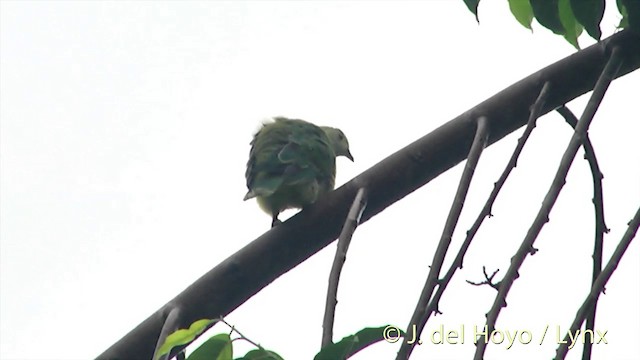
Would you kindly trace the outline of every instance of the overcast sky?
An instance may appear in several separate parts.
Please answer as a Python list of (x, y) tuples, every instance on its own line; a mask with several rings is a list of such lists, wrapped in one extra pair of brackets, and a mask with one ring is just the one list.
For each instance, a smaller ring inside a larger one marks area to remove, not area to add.
[[(241, 201), (246, 191), (244, 174), (251, 136), (266, 117), (283, 115), (341, 128), (349, 138), (355, 163), (339, 158), (337, 184), (341, 185), (384, 158), (518, 80), (576, 51), (566, 41), (535, 24), (533, 34), (511, 17), (506, 1), (483, 1), (480, 7), (480, 26), (461, 1), (363, 2), (107, 2), (1, 1), (0, 26), (1, 66), (0, 359), (86, 359), (95, 357), (207, 271), (269, 229), (270, 220), (253, 201)], [(461, 164), (376, 216), (356, 231), (340, 284), (335, 331), (336, 340), (367, 326), (394, 324), (405, 328), (418, 298), (462, 170)], [(557, 326), (566, 331), (590, 288), (593, 239), (592, 179), (581, 149), (549, 221), (535, 245), (540, 251), (525, 261), (498, 321), (498, 329), (530, 331), (537, 341), (548, 324), (554, 333), (541, 345), (488, 346), (487, 359), (540, 359), (555, 355)], [(532, 222), (572, 132), (557, 113), (541, 118), (517, 166), (467, 255), (466, 260), (441, 301), (442, 316), (429, 319), (424, 337), (443, 324), (446, 330), (466, 327), (465, 345), (422, 345), (413, 353), (416, 359), (470, 358), (475, 350), (470, 332), (482, 325), (496, 293), (489, 287), (471, 287), (464, 280), (482, 281), (482, 266), (504, 272)], [(327, 280), (336, 243), (281, 277), (226, 318), (246, 336), (288, 359), (311, 359), (320, 345)], [(637, 96), (640, 86), (640, 71), (614, 81), (589, 131), (604, 175), (606, 221), (611, 231), (604, 240), (607, 261), (640, 203)], [(607, 332), (607, 343), (594, 346), (594, 358), (638, 359), (640, 330), (640, 248), (636, 239), (616, 270), (598, 307), (597, 329)], [(446, 268), (503, 169), (522, 129), (484, 151), (447, 259)], [(358, 354), (354, 359), (388, 359), (395, 355), (399, 344), (380, 343)], [(601, 28), (606, 37), (612, 34), (619, 19), (611, 2)], [(579, 116), (588, 97), (582, 97), (568, 105)], [(595, 42), (584, 34), (579, 40), (585, 47)], [(209, 334), (229, 331), (219, 324)], [(238, 344), (238, 357), (251, 347)], [(581, 351), (573, 350), (568, 359), (577, 359)]]

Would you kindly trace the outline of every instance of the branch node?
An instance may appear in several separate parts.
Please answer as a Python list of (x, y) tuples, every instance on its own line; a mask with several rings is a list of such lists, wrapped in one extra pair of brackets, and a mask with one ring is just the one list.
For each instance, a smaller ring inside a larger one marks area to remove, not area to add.
[(488, 275), (486, 268), (486, 266), (483, 266), (483, 274), (485, 279), (481, 282), (473, 282), (469, 280), (466, 280), (466, 282), (472, 285), (477, 286), (487, 285), (493, 288), (497, 291), (499, 288), (500, 282), (495, 283), (494, 284), (493, 279), (499, 271), (499, 269), (497, 269), (490, 275)]

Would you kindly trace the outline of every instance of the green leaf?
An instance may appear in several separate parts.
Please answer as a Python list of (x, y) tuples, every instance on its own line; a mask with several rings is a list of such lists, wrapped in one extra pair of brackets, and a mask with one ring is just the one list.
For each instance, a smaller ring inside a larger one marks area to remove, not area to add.
[(563, 35), (565, 34), (565, 30), (560, 20), (559, 13), (559, 0), (529, 0), (535, 17), (540, 24), (554, 32), (556, 34)]
[(187, 360), (231, 360), (233, 356), (232, 342), (228, 333), (222, 333), (213, 336), (206, 341), (199, 347), (192, 352), (188, 357)]
[(478, 9), (478, 5), (480, 1), (481, 0), (463, 0), (466, 5), (471, 12), (475, 15), (477, 23), (478, 22), (479, 22), (478, 14), (477, 13)]
[(627, 27), (630, 30), (640, 35), (640, 1), (636, 0), (621, 0), (626, 10)]
[(199, 335), (206, 330), (209, 325), (215, 320), (205, 319), (200, 320), (196, 321), (190, 325), (189, 329), (179, 329), (168, 335), (164, 342), (159, 348), (155, 358), (156, 359), (170, 352), (172, 348), (190, 343)]
[(388, 335), (388, 328), (398, 329), (399, 335), (404, 337), (405, 333), (397, 327), (389, 326), (383, 326), (376, 328), (365, 328), (352, 335), (346, 337), (334, 344), (329, 345), (321, 349), (321, 350), (314, 358), (314, 360), (343, 360), (348, 358), (365, 348), (375, 343), (386, 339), (385, 335)]
[(581, 33), (583, 28), (576, 20), (572, 11), (571, 7), (570, 0), (559, 0), (559, 16), (565, 30), (564, 38), (570, 43), (577, 49), (580, 49), (577, 39)]
[(582, 25), (583, 25), (589, 35), (596, 40), (600, 40), (602, 34), (601, 31), (600, 26), (605, 10), (605, 0), (570, 0), (571, 9), (577, 21)]
[(626, 7), (624, 5), (623, 0), (617, 0), (616, 2), (618, 10), (622, 16), (622, 18), (619, 23), (618, 28), (628, 28), (629, 26), (628, 15)]
[(285, 360), (281, 356), (276, 353), (275, 352), (263, 349), (255, 349), (250, 351), (241, 358), (235, 360)]
[(531, 31), (531, 26), (532, 20), (534, 16), (533, 11), (531, 5), (528, 0), (509, 0), (509, 6), (512, 13), (518, 22)]

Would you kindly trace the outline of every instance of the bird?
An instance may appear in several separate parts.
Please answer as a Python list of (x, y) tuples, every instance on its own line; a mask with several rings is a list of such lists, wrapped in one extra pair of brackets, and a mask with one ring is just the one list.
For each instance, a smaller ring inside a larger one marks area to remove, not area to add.
[(353, 161), (347, 138), (340, 129), (326, 126), (319, 126), (307, 121), (282, 117), (275, 117), (270, 121), (264, 122), (251, 141), (251, 147), (245, 175), (248, 191), (243, 200), (256, 199), (260, 208), (272, 217), (272, 228), (281, 223), (277, 216), (284, 210), (295, 208), (300, 209), (315, 202), (323, 195), (333, 190), (335, 185), (336, 165), (336, 157), (344, 156)]

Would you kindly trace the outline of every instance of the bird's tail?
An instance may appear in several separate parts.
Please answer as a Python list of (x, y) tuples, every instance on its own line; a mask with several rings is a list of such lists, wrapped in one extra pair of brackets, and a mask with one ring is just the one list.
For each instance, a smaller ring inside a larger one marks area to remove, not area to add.
[(257, 196), (257, 195), (253, 190), (249, 190), (251, 191), (248, 191), (246, 195), (245, 195), (243, 199), (244, 201), (248, 200)]

